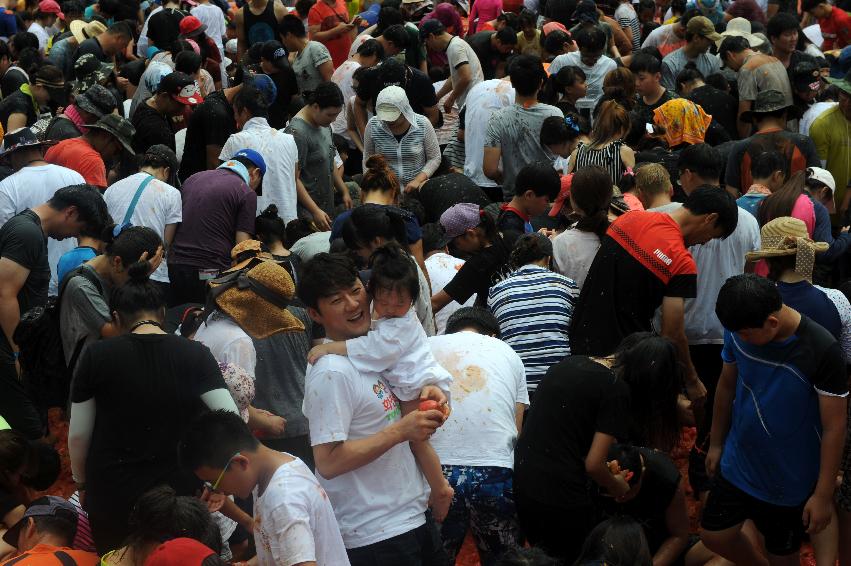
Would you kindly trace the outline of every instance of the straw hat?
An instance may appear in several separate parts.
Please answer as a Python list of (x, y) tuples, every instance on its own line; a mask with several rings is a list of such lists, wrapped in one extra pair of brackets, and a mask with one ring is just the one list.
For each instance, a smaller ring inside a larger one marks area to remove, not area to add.
[(272, 255), (263, 250), (262, 242), (255, 240), (244, 240), (232, 248), (231, 255), (233, 266), (222, 273), (228, 273), (241, 270), (253, 262), (258, 261), (273, 261)]
[(815, 242), (809, 238), (805, 223), (799, 219), (791, 217), (779, 217), (765, 224), (760, 231), (761, 241), (761, 248), (757, 251), (746, 253), (746, 260), (750, 261), (794, 255), (796, 256), (795, 272), (808, 278), (812, 276), (816, 253), (822, 253), (828, 250), (829, 246), (826, 242)]
[[(245, 270), (232, 269), (210, 283), (212, 296), (218, 309), (231, 318), (247, 333), (254, 339), (263, 339), (280, 332), (304, 331), (304, 324), (293, 315), (286, 308), (294, 298), (295, 286), (289, 273), (280, 265), (272, 261), (261, 261), (256, 265)], [(249, 258), (249, 262), (256, 258)]]

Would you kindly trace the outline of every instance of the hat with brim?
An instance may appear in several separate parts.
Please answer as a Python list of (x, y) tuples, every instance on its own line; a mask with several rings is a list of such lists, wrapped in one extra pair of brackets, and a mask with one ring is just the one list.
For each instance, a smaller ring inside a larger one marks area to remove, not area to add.
[(10, 528), (3, 535), (2, 540), (13, 547), (17, 547), (20, 532), (27, 523), (27, 519), (34, 517), (64, 517), (73, 522), (76, 528), (79, 520), (79, 514), (76, 509), (69, 501), (57, 496), (45, 496), (35, 500), (25, 511), (21, 519)]
[(704, 16), (696, 16), (690, 19), (686, 27), (688, 33), (698, 35), (706, 38), (714, 42), (717, 42), (722, 39), (721, 35), (716, 32), (714, 26), (710, 20)]
[(181, 20), (179, 26), (180, 36), (184, 38), (193, 38), (205, 32), (207, 28), (206, 24), (202, 23), (199, 19), (194, 16), (187, 16)]
[(730, 20), (727, 25), (726, 30), (720, 34), (720, 38), (716, 42), (717, 47), (719, 48), (725, 37), (744, 37), (752, 48), (763, 44), (764, 40), (758, 36), (752, 33), (752, 29), (750, 21), (744, 18), (738, 17)]
[(376, 115), (378, 119), (387, 122), (393, 122), (397, 120), (401, 114), (401, 110), (397, 106), (390, 104), (381, 104), (376, 106)]
[(795, 106), (787, 102), (784, 94), (779, 91), (773, 90), (760, 91), (753, 102), (751, 109), (741, 113), (741, 120), (746, 123), (750, 122), (755, 118), (762, 114), (770, 113), (785, 109), (787, 113), (787, 119), (792, 120), (800, 118), (802, 115), (801, 111)]
[(105, 83), (113, 73), (114, 69), (112, 65), (104, 63), (99, 66), (96, 70), (73, 83), (72, 91), (76, 94), (85, 92), (90, 89), (93, 85)]
[(86, 128), (102, 130), (109, 133), (115, 137), (130, 154), (135, 155), (135, 151), (132, 146), (132, 141), (135, 134), (135, 129), (131, 123), (122, 117), (112, 114), (108, 114), (99, 119), (97, 123), (84, 125)]
[(74, 38), (81, 44), (87, 39), (93, 38), (98, 36), (107, 30), (107, 26), (101, 22), (95, 20), (90, 22), (86, 22), (82, 20), (75, 20), (70, 23), (69, 28)]
[(30, 147), (45, 147), (54, 145), (58, 142), (47, 140), (39, 140), (30, 128), (23, 127), (6, 134), (2, 142), (0, 154), (0, 162), (4, 162), (16, 151)]
[(76, 96), (75, 101), (75, 105), (80, 109), (99, 118), (111, 113), (117, 108), (117, 103), (112, 93), (104, 87), (96, 83), (84, 92)]
[(257, 240), (244, 240), (232, 248), (231, 253), (232, 267), (222, 272), (224, 274), (242, 270), (253, 262), (256, 263), (262, 261), (275, 261), (269, 252), (263, 250), (263, 246), (261, 242)]
[(261, 261), (252, 267), (242, 270), (231, 270), (220, 277), (211, 281), (211, 295), (218, 309), (231, 318), (248, 334), (255, 339), (263, 339), (281, 332), (304, 331), (304, 324), (286, 309), (295, 296), (295, 286), (289, 272), (275, 261)]
[(849, 72), (844, 78), (840, 79), (829, 77), (825, 77), (825, 80), (830, 84), (835, 86), (842, 91), (847, 94), (851, 95), (851, 72)]
[(759, 250), (746, 253), (745, 257), (747, 261), (751, 261), (796, 255), (795, 272), (811, 279), (815, 260), (815, 254), (827, 252), (829, 245), (825, 242), (815, 242), (810, 238), (805, 224), (802, 220), (792, 217), (780, 217), (772, 220), (764, 225), (760, 231), (761, 245)]

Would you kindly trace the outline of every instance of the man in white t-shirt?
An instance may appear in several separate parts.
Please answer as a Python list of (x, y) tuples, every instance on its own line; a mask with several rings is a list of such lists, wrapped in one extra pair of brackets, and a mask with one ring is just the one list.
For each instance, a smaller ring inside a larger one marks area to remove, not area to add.
[(449, 113), (454, 105), (459, 109), (463, 107), (469, 90), (477, 84), (485, 80), (480, 62), (473, 48), (465, 41), (459, 37), (449, 34), (442, 23), (436, 18), (423, 23), (420, 29), (420, 37), (430, 50), (439, 52), (445, 51), (449, 65), (450, 77), (436, 95), (438, 100), (449, 94), (444, 104), (444, 111)]
[(498, 187), (498, 184), (484, 175), (483, 164), (485, 137), (490, 116), (498, 110), (514, 103), (515, 93), (508, 76), (504, 78), (488, 80), (478, 84), (469, 91), (467, 98), (467, 108), (465, 117), (464, 132), (465, 155), (464, 174), (480, 187)]
[[(0, 182), (0, 225), (26, 209), (34, 207), (50, 200), (58, 189), (68, 186), (86, 183), (84, 178), (76, 171), (60, 166), (47, 163), (43, 158), (44, 150), (51, 142), (38, 142), (32, 134), (23, 128), (6, 134), (3, 145), (6, 151), (2, 156), (16, 172)], [(48, 259), (51, 272), (51, 277), (48, 292), (52, 296), (58, 296), (57, 264), (62, 255), (78, 246), (76, 238), (66, 238), (60, 241), (49, 237), (48, 242)]]
[(499, 324), (490, 311), (481, 307), (463, 307), (455, 312), (447, 322), (446, 335), (428, 338), (436, 360), (454, 376), (451, 389), (452, 415), (430, 440), (440, 458), (445, 476), (455, 491), (449, 512), (441, 527), (443, 542), (453, 563), (471, 527), (483, 563), (523, 543), (512, 497), (514, 447), (529, 401), (525, 371), (522, 361), (514, 350), (499, 339)]
[[(346, 356), (326, 355), (306, 370), (303, 412), (308, 419), (318, 478), (333, 506), (350, 562), (354, 566), (443, 566), (448, 564), (434, 521), (426, 511), (428, 495), (425, 480), (414, 459), (408, 442), (428, 439), (443, 421), (442, 411), (414, 411), (402, 418), (400, 402), (378, 374), (359, 373)], [(304, 265), (298, 293), (313, 320), (324, 326), (328, 340), (341, 341), (365, 335), (370, 329), (370, 302), (355, 265), (349, 258), (320, 253)]]
[[(144, 226), (152, 229), (162, 238), (166, 254), (172, 242), (178, 226), (182, 221), (182, 206), (181, 193), (172, 185), (175, 183), (179, 162), (174, 152), (165, 145), (153, 145), (144, 154), (139, 172), (113, 184), (103, 194), (111, 216), (116, 223), (123, 224), (132, 203), (142, 184), (151, 179), (142, 190), (127, 221), (134, 226)], [(169, 284), (167, 264), (164, 260), (150, 278), (154, 281)]]
[(181, 464), (205, 482), (205, 499), (215, 494), (232, 494), (242, 498), (254, 497), (253, 532), (259, 565), (283, 565), (348, 566), (349, 562), (332, 507), (327, 495), (307, 466), (299, 459), (289, 454), (273, 450), (261, 444), (237, 414), (223, 410), (206, 413), (195, 421), (185, 433), (179, 447)]
[(603, 80), (608, 73), (617, 68), (615, 61), (605, 55), (607, 42), (605, 33), (597, 27), (583, 29), (577, 33), (575, 40), (579, 48), (579, 51), (559, 55), (553, 60), (548, 70), (551, 75), (556, 74), (562, 67), (575, 66), (579, 68), (585, 73), (587, 90), (586, 98), (591, 99), (595, 107), (603, 93)]
[[(453, 279), (465, 261), (449, 254), (448, 244), (451, 239), (446, 236), (445, 231), (439, 223), (431, 223), (422, 226), (422, 242), (425, 264), (431, 286), (432, 294), (439, 292)], [(453, 313), (459, 309), (462, 305), (453, 300), (435, 315), (436, 334), (444, 334), (447, 321)], [(463, 306), (471, 306), (475, 304), (477, 294), (474, 293)]]

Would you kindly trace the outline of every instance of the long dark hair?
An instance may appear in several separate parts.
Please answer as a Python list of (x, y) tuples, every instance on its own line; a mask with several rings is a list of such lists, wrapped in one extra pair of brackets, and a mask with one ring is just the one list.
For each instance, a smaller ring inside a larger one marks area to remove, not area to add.
[(343, 224), (342, 231), (342, 237), (348, 249), (355, 251), (366, 247), (377, 238), (382, 238), (386, 241), (396, 241), (407, 250), (407, 240), (405, 220), (403, 216), (389, 207), (378, 205), (365, 204), (355, 208)]
[(613, 195), (613, 187), (609, 173), (596, 165), (582, 168), (574, 174), (571, 184), (571, 196), (577, 207), (585, 214), (576, 224), (576, 229), (586, 232), (592, 232), (602, 239), (609, 227), (610, 223), (608, 216), (608, 211)]
[(113, 291), (110, 303), (111, 310), (119, 313), (124, 321), (130, 321), (137, 313), (146, 312), (158, 312), (166, 306), (163, 295), (159, 288), (148, 279), (151, 271), (151, 263), (147, 261), (135, 261), (127, 268), (129, 279), (126, 283)]
[(627, 516), (619, 516), (608, 519), (596, 526), (587, 537), (583, 545), (580, 557), (573, 565), (577, 566), (585, 564), (597, 563), (615, 566), (651, 566), (652, 561), (647, 541), (642, 526), (633, 519)]
[(613, 371), (630, 386), (631, 396), (632, 429), (630, 434), (634, 443), (668, 452), (674, 447), (679, 438), (680, 429), (677, 412), (677, 400), (683, 384), (683, 373), (675, 345), (668, 339), (649, 332), (637, 332), (625, 337), (617, 349)]
[(795, 204), (800, 196), (804, 194), (806, 175), (806, 171), (798, 171), (791, 176), (783, 185), (780, 189), (767, 196), (762, 202), (758, 208), (757, 219), (760, 226), (761, 226), (773, 219), (786, 216), (791, 216)]

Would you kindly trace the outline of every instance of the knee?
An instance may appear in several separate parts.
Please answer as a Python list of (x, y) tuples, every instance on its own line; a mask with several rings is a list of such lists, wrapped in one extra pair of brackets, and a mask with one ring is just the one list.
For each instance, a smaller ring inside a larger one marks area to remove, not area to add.
[(702, 528), (700, 530), (700, 538), (706, 548), (717, 554), (729, 547), (730, 543), (735, 539), (738, 534), (738, 529), (727, 529), (723, 531), (709, 531)]

